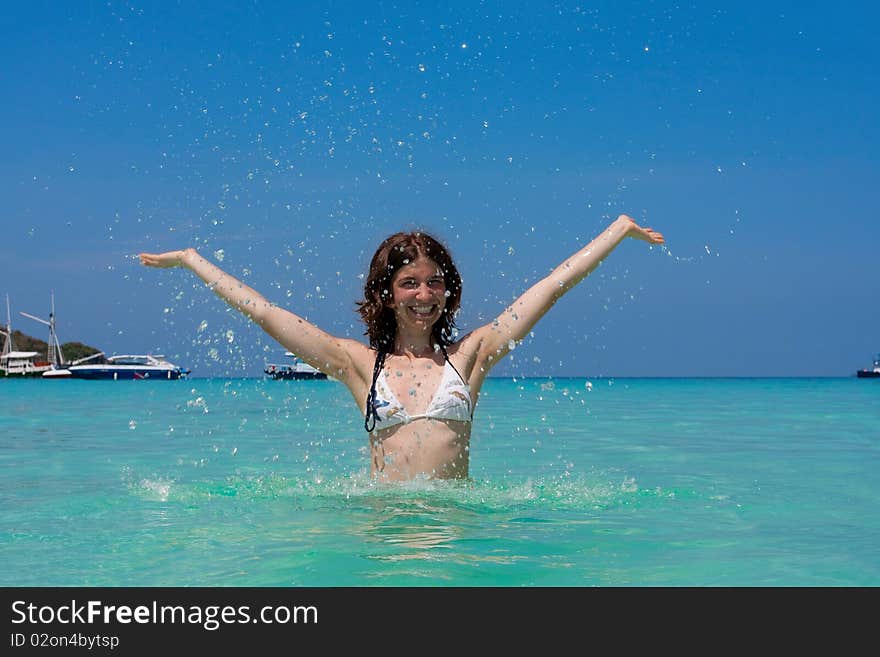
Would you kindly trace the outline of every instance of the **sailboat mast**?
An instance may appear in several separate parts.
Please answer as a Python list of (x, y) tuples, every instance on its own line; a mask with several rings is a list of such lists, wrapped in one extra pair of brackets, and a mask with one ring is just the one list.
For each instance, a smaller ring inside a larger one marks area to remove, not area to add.
[(47, 358), (48, 362), (54, 366), (59, 366), (64, 363), (64, 359), (55, 329), (55, 316), (54, 291), (51, 291), (51, 311), (49, 317), (49, 338)]
[(12, 333), (11, 322), (10, 303), (8, 293), (6, 296), (7, 314), (7, 318), (4, 335), (5, 335), (2, 355), (4, 356), (15, 350), (14, 347)]

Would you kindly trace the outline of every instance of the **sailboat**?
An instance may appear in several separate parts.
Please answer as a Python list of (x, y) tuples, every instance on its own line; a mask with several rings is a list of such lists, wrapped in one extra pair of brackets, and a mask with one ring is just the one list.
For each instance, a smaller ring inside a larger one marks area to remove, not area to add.
[(40, 353), (33, 351), (26, 352), (16, 350), (13, 340), (9, 296), (6, 294), (7, 316), (5, 330), (0, 330), (4, 338), (3, 350), (0, 354), (0, 371), (5, 376), (25, 377), (30, 376), (39, 376), (50, 368), (50, 363), (36, 360)]
[[(146, 380), (174, 380), (185, 377), (191, 372), (172, 363), (159, 354), (131, 355), (116, 355), (105, 358), (104, 352), (99, 352), (71, 362), (66, 362), (55, 329), (54, 292), (51, 299), (51, 310), (48, 321), (22, 311), (22, 315), (49, 327), (49, 337), (48, 358), (50, 367), (42, 373), (43, 378), (58, 379), (102, 379), (113, 380), (124, 379)], [(100, 359), (96, 364), (86, 362)]]
[(7, 296), (7, 323), (5, 331), (0, 331), (6, 337), (0, 367), (7, 375), (18, 374), (29, 376), (41, 376), (47, 379), (105, 379), (174, 380), (187, 377), (191, 372), (168, 361), (160, 354), (132, 355), (116, 355), (108, 357), (101, 351), (70, 362), (66, 361), (55, 329), (55, 316), (54, 293), (51, 293), (51, 309), (48, 320), (25, 312), (19, 312), (23, 316), (49, 327), (49, 336), (46, 362), (34, 361), (40, 354), (36, 352), (18, 352), (14, 350), (8, 300)]
[(48, 326), (49, 330), (49, 336), (47, 352), (47, 366), (41, 373), (42, 377), (51, 379), (70, 378), (73, 373), (67, 368), (104, 356), (103, 352), (96, 353), (69, 363), (66, 362), (55, 329), (55, 316), (54, 292), (50, 293), (51, 308), (48, 321), (23, 311), (19, 312), (23, 316)]

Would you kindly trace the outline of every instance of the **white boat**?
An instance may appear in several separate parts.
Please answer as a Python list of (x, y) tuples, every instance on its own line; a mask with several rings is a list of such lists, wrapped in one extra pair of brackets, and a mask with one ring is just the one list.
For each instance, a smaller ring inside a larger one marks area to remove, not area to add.
[(67, 379), (71, 378), (71, 374), (69, 370), (65, 367), (50, 367), (50, 369), (42, 373), (42, 378), (47, 379)]
[(51, 310), (48, 320), (20, 311), (23, 316), (48, 326), (49, 336), (46, 360), (36, 360), (42, 355), (37, 352), (16, 351), (12, 342), (12, 334), (8, 295), (7, 300), (7, 323), (4, 331), (0, 331), (5, 337), (3, 352), (0, 356), (0, 369), (4, 375), (31, 376), (40, 376), (47, 379), (174, 380), (186, 377), (191, 372), (172, 363), (159, 354), (129, 355), (115, 355), (107, 358), (102, 351), (71, 362), (66, 362), (55, 329), (54, 293), (51, 297)]
[(51, 308), (48, 321), (28, 313), (20, 312), (21, 315), (45, 325), (49, 328), (49, 333), (47, 353), (47, 363), (38, 370), (42, 377), (48, 379), (64, 379), (72, 377), (69, 367), (105, 356), (102, 351), (71, 362), (67, 363), (58, 339), (55, 324), (56, 319), (53, 292), (51, 296)]
[(76, 379), (101, 380), (175, 380), (187, 377), (191, 371), (170, 362), (161, 354), (143, 354), (139, 355), (115, 355), (105, 358), (104, 362), (96, 363), (72, 365), (65, 369), (70, 372), (70, 377)]
[(13, 332), (11, 324), (10, 303), (7, 294), (7, 321), (5, 327), (0, 332), (4, 338), (3, 350), (0, 354), (0, 372), (5, 376), (27, 377), (40, 376), (51, 368), (51, 364), (46, 361), (40, 360), (41, 355), (37, 352), (31, 351), (16, 351), (13, 341)]
[(70, 367), (92, 360), (101, 359), (105, 356), (104, 352), (98, 352), (67, 364), (52, 365), (49, 370), (42, 373), (42, 377), (48, 379), (66, 379), (73, 378)]
[(10, 351), (0, 356), (0, 368), (5, 376), (41, 376), (52, 367), (49, 364), (39, 360), (40, 354), (37, 352)]
[(880, 378), (880, 354), (873, 360), (873, 369), (861, 369), (857, 371), (857, 378)]
[(268, 377), (274, 380), (319, 380), (328, 379), (327, 374), (298, 359), (293, 353), (288, 351), (285, 356), (292, 359), (291, 363), (280, 364), (274, 363), (267, 363), (264, 372)]

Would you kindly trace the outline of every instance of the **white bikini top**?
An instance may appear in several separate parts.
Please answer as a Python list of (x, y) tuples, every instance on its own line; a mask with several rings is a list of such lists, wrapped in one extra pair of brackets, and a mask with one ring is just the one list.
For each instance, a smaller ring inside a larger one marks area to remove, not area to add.
[(426, 418), (467, 422), (472, 422), (472, 405), (469, 387), (447, 359), (444, 365), (444, 371), (440, 384), (425, 412), (420, 414), (410, 415), (391, 390), (383, 368), (376, 381), (376, 395), (374, 405), (376, 421), (375, 428), (379, 430), (399, 424), (407, 424), (413, 421)]

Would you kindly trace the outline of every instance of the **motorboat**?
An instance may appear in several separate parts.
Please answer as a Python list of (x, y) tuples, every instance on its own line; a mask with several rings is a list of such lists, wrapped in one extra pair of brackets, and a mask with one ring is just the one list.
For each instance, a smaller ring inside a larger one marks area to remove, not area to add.
[(70, 362), (67, 361), (62, 351), (55, 327), (54, 293), (52, 293), (50, 314), (47, 320), (25, 312), (19, 312), (23, 316), (43, 324), (49, 328), (48, 348), (45, 361), (36, 351), (16, 351), (12, 341), (12, 331), (8, 295), (7, 300), (7, 319), (5, 327), (0, 333), (5, 338), (0, 361), (0, 373), (10, 376), (38, 376), (48, 379), (167, 380), (175, 380), (188, 376), (190, 371), (171, 363), (162, 355), (147, 354), (141, 355), (116, 355), (108, 357), (101, 351)]
[(861, 369), (857, 371), (857, 378), (880, 378), (880, 354), (873, 360), (873, 369)]
[(175, 380), (187, 377), (191, 371), (170, 362), (162, 354), (144, 354), (142, 355), (115, 355), (105, 358), (103, 362), (73, 365), (65, 368), (73, 379), (104, 380)]
[(292, 360), (290, 363), (279, 364), (275, 363), (267, 363), (264, 372), (268, 377), (274, 380), (321, 380), (328, 379), (328, 375), (297, 358), (293, 353), (288, 351), (284, 355)]
[(48, 370), (42, 373), (42, 378), (47, 379), (67, 379), (74, 378), (70, 370), (71, 366), (76, 366), (88, 361), (102, 359), (106, 361), (104, 352), (97, 352), (83, 358), (67, 363), (52, 364)]

